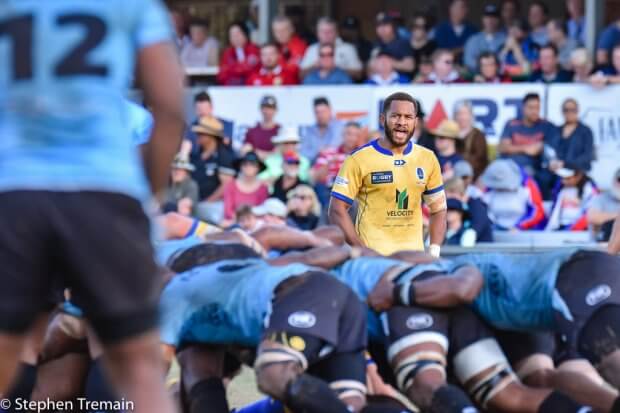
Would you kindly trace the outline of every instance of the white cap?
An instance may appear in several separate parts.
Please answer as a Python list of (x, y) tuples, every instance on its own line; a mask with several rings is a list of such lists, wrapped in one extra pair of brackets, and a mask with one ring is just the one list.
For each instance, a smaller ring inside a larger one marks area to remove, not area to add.
[(284, 218), (287, 216), (287, 207), (283, 202), (276, 198), (269, 198), (260, 205), (252, 208), (252, 212), (257, 216), (268, 215), (272, 215)]
[(576, 173), (576, 171), (572, 169), (566, 168), (560, 168), (555, 171), (555, 174), (562, 178), (568, 178), (573, 177)]
[(287, 127), (285, 128), (281, 128), (277, 136), (273, 137), (270, 141), (274, 144), (285, 143), (298, 143), (302, 140), (299, 135), (297, 127)]

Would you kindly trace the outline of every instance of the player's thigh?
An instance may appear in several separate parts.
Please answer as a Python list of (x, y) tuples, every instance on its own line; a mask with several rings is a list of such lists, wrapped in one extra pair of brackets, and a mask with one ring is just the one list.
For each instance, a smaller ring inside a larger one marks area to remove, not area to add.
[(599, 308), (590, 318), (580, 332), (578, 342), (579, 351), (593, 364), (597, 367), (605, 379), (616, 388), (620, 388), (620, 305), (615, 304), (611, 304)]
[(547, 332), (522, 332), (495, 330), (495, 336), (510, 363), (518, 377), (527, 384), (536, 387), (549, 387), (549, 381), (546, 375), (555, 368), (554, 361), (554, 355), (556, 350), (555, 339), (553, 333)]

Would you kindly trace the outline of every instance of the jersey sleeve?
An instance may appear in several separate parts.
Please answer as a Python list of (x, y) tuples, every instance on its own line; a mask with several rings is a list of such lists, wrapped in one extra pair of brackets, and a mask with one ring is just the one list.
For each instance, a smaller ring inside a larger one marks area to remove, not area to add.
[(136, 22), (136, 26), (134, 32), (134, 40), (137, 49), (141, 49), (156, 43), (168, 41), (172, 41), (174, 36), (172, 31), (171, 22), (165, 7), (160, 0), (144, 0), (140, 2), (142, 6), (135, 9), (138, 14)]
[(362, 185), (363, 178), (362, 171), (357, 161), (353, 156), (349, 156), (345, 160), (334, 182), (332, 189), (331, 196), (335, 198), (343, 201), (350, 205), (353, 204), (353, 201), (356, 197)]
[(181, 340), (181, 333), (183, 328), (184, 322), (185, 304), (176, 293), (176, 286), (168, 285), (164, 290), (160, 298), (159, 308), (160, 318), (159, 325), (161, 342), (175, 347), (179, 345)]
[(423, 197), (424, 201), (428, 206), (432, 214), (446, 209), (446, 201), (441, 170), (441, 167), (437, 158), (434, 154), (430, 154), (431, 162), (431, 166), (430, 171), (426, 185), (426, 189), (423, 193)]

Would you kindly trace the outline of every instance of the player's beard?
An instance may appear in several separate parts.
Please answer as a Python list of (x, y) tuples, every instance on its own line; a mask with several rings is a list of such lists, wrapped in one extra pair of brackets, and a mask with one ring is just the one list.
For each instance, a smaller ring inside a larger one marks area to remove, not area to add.
[(392, 130), (388, 128), (387, 121), (385, 121), (383, 127), (384, 125), (384, 130), (386, 138), (391, 144), (394, 147), (402, 147), (407, 145), (412, 138), (414, 134), (415, 130), (415, 126), (409, 134), (404, 142), (398, 142), (394, 139), (394, 135)]

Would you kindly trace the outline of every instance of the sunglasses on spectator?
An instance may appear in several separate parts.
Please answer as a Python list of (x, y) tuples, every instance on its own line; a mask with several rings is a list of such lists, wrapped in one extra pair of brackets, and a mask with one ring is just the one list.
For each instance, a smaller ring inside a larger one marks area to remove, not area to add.
[(451, 65), (455, 62), (452, 60), (445, 60), (443, 63), (447, 65)]
[(332, 57), (335, 55), (332, 53), (320, 53), (319, 56), (322, 57)]
[(299, 165), (300, 163), (300, 161), (298, 160), (286, 160), (285, 163), (291, 165)]
[(310, 200), (311, 198), (311, 196), (307, 195), (295, 195), (294, 198), (302, 200)]
[(575, 113), (577, 112), (577, 108), (575, 107), (566, 107), (562, 108), (562, 110), (564, 113), (568, 113), (570, 112)]

